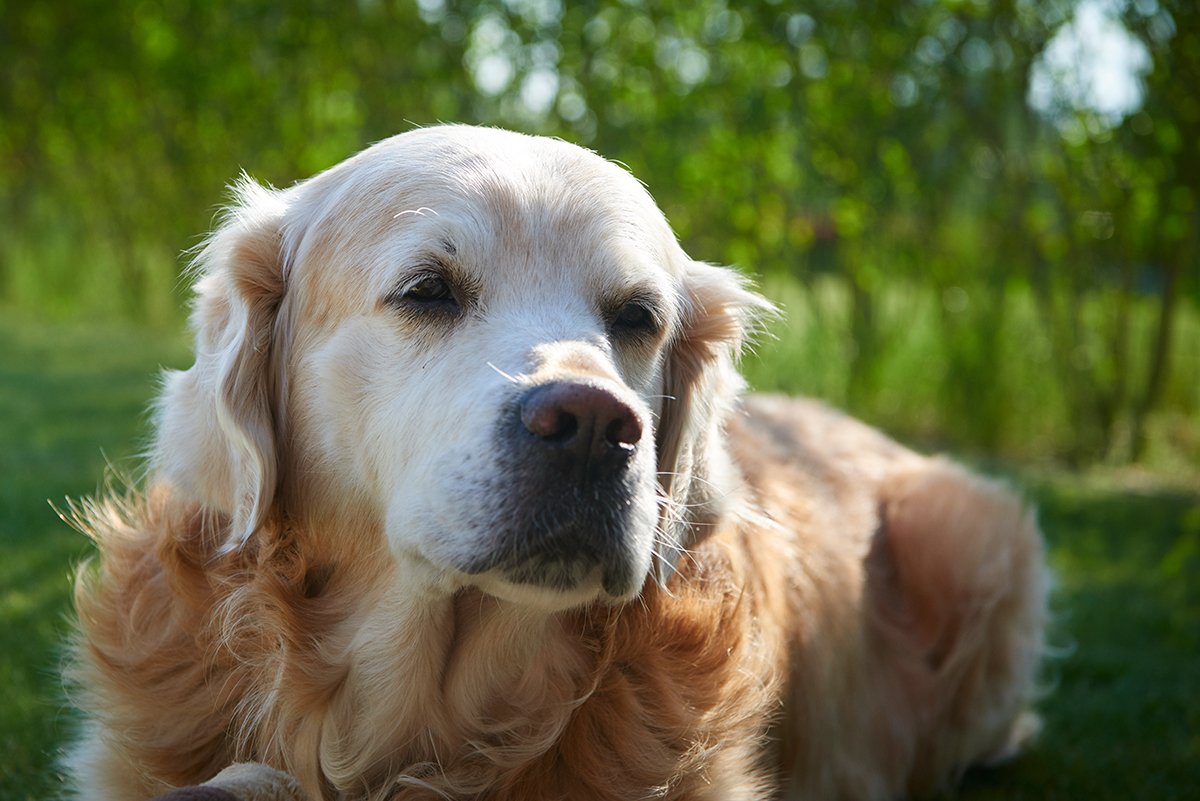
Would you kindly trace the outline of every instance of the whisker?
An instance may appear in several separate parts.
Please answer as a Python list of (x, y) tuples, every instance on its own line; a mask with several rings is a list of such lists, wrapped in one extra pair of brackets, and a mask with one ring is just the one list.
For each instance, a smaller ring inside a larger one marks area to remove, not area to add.
[(656, 471), (656, 477), (688, 478), (688, 480), (697, 481), (710, 487), (723, 490), (719, 497), (723, 498), (729, 495), (731, 490), (727, 488), (723, 488), (718, 484), (702, 476), (691, 474), (685, 474), (674, 471)]
[(437, 211), (427, 207), (422, 207), (415, 209), (403, 210), (394, 215), (392, 219), (396, 219), (406, 215), (424, 216), (427, 212), (432, 214), (435, 216), (440, 216)]
[(498, 367), (491, 361), (487, 361), (485, 364), (511, 383), (516, 384), (520, 383), (519, 379), (515, 378)]

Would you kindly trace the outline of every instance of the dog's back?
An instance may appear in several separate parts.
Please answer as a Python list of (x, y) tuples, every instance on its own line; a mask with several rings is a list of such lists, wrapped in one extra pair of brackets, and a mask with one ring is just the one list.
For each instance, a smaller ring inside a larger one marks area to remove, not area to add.
[[(735, 457), (749, 484), (749, 501), (773, 522), (757, 536), (786, 538), (795, 544), (788, 588), (794, 604), (785, 623), (792, 652), (787, 708), (779, 726), (792, 793), (801, 798), (891, 798), (948, 787), (970, 765), (1001, 760), (1014, 754), (1037, 730), (1037, 718), (1030, 710), (1042, 645), (1047, 586), (1041, 539), (1031, 512), (1006, 486), (981, 479), (949, 461), (919, 456), (860, 422), (816, 402), (772, 396), (749, 397), (729, 424)], [(744, 540), (753, 549), (759, 538)]]

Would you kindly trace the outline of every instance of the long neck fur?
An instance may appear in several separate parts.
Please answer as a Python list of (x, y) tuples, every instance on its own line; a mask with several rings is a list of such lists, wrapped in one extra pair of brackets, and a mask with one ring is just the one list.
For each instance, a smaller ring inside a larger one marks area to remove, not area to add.
[(77, 589), (82, 641), (79, 687), (93, 687), (104, 701), (84, 704), (107, 711), (100, 722), (130, 763), (166, 786), (200, 782), (235, 760), (261, 760), (294, 773), (315, 799), (388, 799), (438, 797), (750, 797), (759, 790), (757, 779), (730, 787), (722, 776), (744, 776), (776, 707), (780, 644), (757, 630), (742, 578), (750, 571), (717, 536), (690, 558), (667, 592), (649, 584), (642, 598), (620, 609), (604, 606), (556, 616), (526, 611), (471, 590), (452, 592), (431, 585), (420, 573), (403, 569), (370, 532), (305, 531), (282, 523), (266, 530), (241, 553), (214, 560), (225, 521), (175, 497), (162, 485), (122, 508), (110, 503), (89, 510), (85, 525), (102, 546), (102, 569)]

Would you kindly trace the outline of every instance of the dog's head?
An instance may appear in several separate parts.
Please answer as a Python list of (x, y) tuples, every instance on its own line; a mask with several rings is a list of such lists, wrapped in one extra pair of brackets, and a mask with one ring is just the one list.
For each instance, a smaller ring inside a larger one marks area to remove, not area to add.
[(382, 530), (396, 558), (441, 587), (472, 585), (503, 598), (551, 609), (636, 595), (653, 567), (665, 578), (680, 553), (704, 534), (729, 492), (719, 426), (741, 383), (732, 365), (753, 320), (767, 305), (731, 271), (690, 260), (653, 201), (632, 175), (587, 151), (559, 141), (470, 127), (437, 127), (396, 136), (305, 182), (280, 192), (242, 181), (233, 205), (197, 258), (196, 363), (188, 371), (169, 375), (160, 403), (155, 466), (174, 485), (230, 519), (228, 550), (271, 529), (271, 520), (321, 521), (325, 536), (336, 537), (340, 528)]

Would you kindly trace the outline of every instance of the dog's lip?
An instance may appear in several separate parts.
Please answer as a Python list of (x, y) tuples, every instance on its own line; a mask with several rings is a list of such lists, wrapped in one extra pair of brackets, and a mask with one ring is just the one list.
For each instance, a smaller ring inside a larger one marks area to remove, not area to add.
[(464, 586), (473, 587), (486, 595), (508, 603), (539, 609), (550, 613), (582, 608), (595, 604), (617, 604), (625, 602), (629, 598), (612, 596), (604, 590), (599, 570), (593, 570), (587, 578), (569, 586), (554, 587), (515, 581), (502, 571), (496, 570), (476, 575), (463, 582)]
[(637, 580), (631, 565), (624, 564), (617, 566), (611, 566), (604, 570), (601, 582), (603, 589), (611, 598), (619, 600), (631, 597), (637, 592), (641, 585)]
[(576, 565), (564, 560), (540, 560), (532, 559), (527, 562), (511, 562), (502, 557), (478, 557), (452, 565), (454, 569), (467, 576), (475, 577), (490, 573), (513, 583), (551, 588), (553, 581), (542, 582), (534, 580), (526, 580), (521, 577), (522, 570), (529, 572), (528, 562), (542, 562), (531, 569), (537, 572), (551, 571), (559, 567), (565, 572), (583, 572), (578, 569), (580, 564), (591, 562), (582, 578), (573, 582), (569, 589), (591, 582), (597, 583), (605, 592), (614, 597), (622, 597), (633, 591), (633, 586), (636, 582), (636, 569), (631, 560), (622, 558), (598, 559), (581, 559)]
[(552, 581), (546, 583), (524, 580), (516, 567), (477, 562), (455, 566), (465, 585), (473, 586), (490, 595), (502, 598), (510, 598), (514, 589), (518, 593), (529, 592), (571, 600), (566, 606), (583, 605), (596, 602), (621, 604), (635, 598), (640, 591), (646, 577), (637, 575), (636, 564), (595, 564), (577, 580), (557, 585)]

